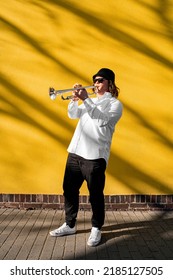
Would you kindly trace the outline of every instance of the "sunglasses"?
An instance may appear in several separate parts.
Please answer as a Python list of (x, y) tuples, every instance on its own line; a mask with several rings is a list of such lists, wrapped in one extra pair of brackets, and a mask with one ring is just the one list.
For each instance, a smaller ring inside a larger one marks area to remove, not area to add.
[(98, 82), (99, 83), (104, 83), (102, 82), (106, 79), (102, 78), (97, 78), (93, 80), (94, 83)]

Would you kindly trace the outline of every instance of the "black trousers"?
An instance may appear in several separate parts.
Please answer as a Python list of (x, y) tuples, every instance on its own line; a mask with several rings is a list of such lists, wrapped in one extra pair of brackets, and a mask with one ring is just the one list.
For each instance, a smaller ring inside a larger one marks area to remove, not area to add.
[(105, 213), (104, 194), (103, 192), (105, 184), (105, 178), (106, 162), (104, 158), (93, 160), (88, 160), (81, 157), (77, 155), (70, 153), (68, 156), (65, 171), (63, 184), (63, 188), (65, 201), (65, 218), (66, 222), (70, 227), (74, 227), (76, 220), (79, 207), (79, 191), (85, 179), (86, 180), (89, 193), (89, 200), (91, 204), (92, 210), (92, 217), (91, 221), (93, 227), (97, 227), (100, 229), (104, 223)]

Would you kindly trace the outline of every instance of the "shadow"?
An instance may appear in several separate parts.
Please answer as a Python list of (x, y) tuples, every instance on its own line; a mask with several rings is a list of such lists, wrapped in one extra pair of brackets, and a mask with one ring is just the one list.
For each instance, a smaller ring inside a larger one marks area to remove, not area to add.
[[(126, 185), (130, 190), (131, 188), (132, 193), (140, 194), (145, 193), (145, 190), (140, 187), (138, 188), (135, 187), (136, 185), (140, 185), (136, 182), (142, 182), (142, 184), (146, 185), (158, 190), (159, 192), (166, 193), (171, 193), (172, 191), (172, 186), (160, 181), (155, 178), (150, 174), (145, 173), (144, 171), (140, 170), (140, 167), (137, 167), (130, 163), (130, 158), (128, 162), (128, 160), (123, 158), (116, 154), (111, 151), (110, 157), (107, 169), (107, 173), (121, 182)], [(136, 118), (136, 122), (137, 122), (144, 127), (149, 130), (152, 135), (153, 133), (155, 137), (164, 145), (165, 145), (170, 148), (171, 152), (173, 148), (173, 142), (165, 135), (158, 129), (152, 125), (151, 124), (151, 123), (138, 112), (134, 110), (134, 109), (124, 102), (123, 103), (124, 109), (130, 113), (132, 114), (132, 116)]]
[[(94, 26), (97, 30), (105, 35), (130, 47), (134, 49), (140, 53), (144, 54), (167, 67), (172, 69), (173, 67), (173, 62), (165, 57), (167, 56), (162, 55), (144, 42), (124, 31), (116, 27), (113, 27), (111, 24), (110, 25), (106, 19), (105, 21), (103, 16), (102, 19), (101, 19), (94, 14), (91, 14), (91, 12), (83, 9), (73, 3), (71, 3), (67, 1), (66, 2), (61, 0), (48, 0), (50, 4), (55, 5), (65, 9), (76, 15), (84, 21), (85, 21), (87, 25), (89, 25)], [(165, 15), (164, 17), (164, 23), (165, 21)], [(114, 18), (111, 19), (114, 20)], [(162, 6), (164, 5), (163, 3)]]
[[(68, 143), (68, 139), (67, 139), (66, 135), (60, 135), (58, 132), (58, 127), (55, 133), (51, 128), (46, 128), (44, 124), (39, 121), (36, 120), (35, 115), (31, 115), (30, 113), (27, 113), (25, 106), (21, 107), (20, 103), (16, 102), (14, 103), (11, 99), (9, 94), (8, 96), (4, 94), (0, 96), (0, 98), (4, 103), (4, 104), (8, 105), (7, 108), (11, 107), (11, 110), (1, 109), (2, 113), (12, 117), (13, 119), (17, 119), (36, 128), (44, 133), (50, 137), (57, 142), (59, 142), (66, 147), (67, 147)], [(45, 116), (46, 116), (52, 120), (55, 124), (59, 124), (59, 123), (69, 131), (73, 134), (73, 129), (64, 119), (60, 114), (56, 114), (45, 106), (37, 101), (19, 88), (9, 81), (8, 77), (4, 77), (6, 76), (2, 74), (0, 76), (0, 80), (1, 84), (11, 92), (11, 96), (15, 95), (18, 99), (23, 101), (26, 106), (29, 106), (37, 112), (39, 112)]]
[[(170, 2), (172, 1), (167, 0), (163, 1), (161, 0), (157, 0), (158, 4), (158, 8), (159, 7), (157, 11), (158, 13), (158, 17), (160, 17), (164, 26), (166, 29), (166, 36), (170, 38), (173, 44), (172, 38), (173, 40), (173, 22), (170, 18), (172, 15), (173, 14), (169, 11), (172, 11), (173, 7), (173, 3)], [(170, 17), (167, 16), (170, 15)]]
[[(78, 259), (83, 258), (92, 259), (92, 257), (99, 259), (129, 259), (133, 258), (140, 259), (173, 259), (173, 236), (169, 235), (169, 231), (173, 231), (173, 219), (166, 213), (161, 213), (156, 220), (118, 223), (112, 222), (112, 225), (104, 226), (102, 242), (99, 246), (86, 254), (82, 252)], [(113, 39), (114, 43), (118, 42), (152, 59), (157, 63), (161, 64), (166, 68), (173, 69), (173, 63), (171, 59), (144, 41), (124, 31), (116, 25), (116, 15), (109, 19), (98, 13), (92, 15), (90, 9), (84, 9), (80, 6), (80, 2), (76, 2), (60, 0), (48, 0), (47, 2), (54, 6), (72, 13), (84, 22), (88, 26), (94, 27), (95, 30), (111, 39)], [(10, 77), (1, 73), (0, 80), (1, 84), (11, 92), (11, 95), (7, 96), (5, 94), (1, 95), (1, 99), (5, 105), (0, 112), (10, 117), (32, 126), (52, 138), (57, 144), (61, 143), (65, 149), (70, 142), (66, 135), (61, 135), (57, 132), (52, 131), (51, 127), (47, 127), (32, 115), (25, 110), (25, 106), (21, 107), (17, 102), (12, 102), (10, 98), (13, 96), (34, 110), (46, 116), (55, 123), (59, 124), (72, 134), (74, 130), (71, 125), (66, 122), (61, 115), (52, 111), (32, 97), (27, 92), (22, 90), (10, 81)], [(145, 193), (145, 189), (135, 187), (137, 182), (141, 182), (145, 185), (148, 185), (161, 192), (169, 194), (172, 190), (172, 186), (167, 185), (153, 176), (141, 170), (128, 161), (112, 152), (111, 154), (107, 172), (128, 187), (134, 193)], [(52, 54), (43, 44), (14, 23), (3, 15), (0, 20), (3, 27), (10, 32), (12, 31), (17, 37), (25, 42), (40, 55), (48, 59), (55, 67), (63, 69), (67, 74), (89, 82), (81, 71), (80, 73), (69, 65), (64, 63), (62, 59)], [(136, 28), (143, 30), (147, 30), (150, 34), (168, 37), (168, 42), (172, 44), (172, 21), (169, 15), (169, 6), (171, 2), (167, 0), (157, 0), (154, 5), (148, 1), (140, 0), (139, 4), (154, 12), (158, 20), (162, 22), (162, 30), (153, 30), (139, 24), (128, 21), (125, 22)], [(156, 136), (162, 144), (167, 146), (172, 150), (173, 142), (158, 129), (150, 124), (143, 116), (127, 104), (124, 104), (125, 109), (135, 117), (137, 121), (147, 128), (150, 132)], [(58, 21), (57, 15), (44, 5), (44, 1), (32, 1), (27, 2), (31, 4), (30, 9), (35, 5), (43, 10), (49, 17), (56, 27)], [(77, 231), (80, 234), (89, 233), (90, 229)], [(128, 254), (129, 250), (136, 253), (136, 255)], [(66, 46), (71, 52), (70, 47)], [(57, 27), (57, 33), (60, 32)]]
[[(81, 211), (77, 224), (77, 234), (55, 238), (49, 237), (49, 232), (53, 225), (60, 225), (64, 219), (64, 215), (62, 211), (43, 210), (25, 211), (13, 209), (11, 212), (8, 208), (4, 212), (1, 208), (1, 222), (0, 226), (1, 250), (1, 259), (17, 259), (18, 253), (24, 259), (29, 259), (33, 248), (38, 252), (33, 259), (44, 259), (41, 255), (43, 251), (45, 259), (58, 259), (69, 260), (69, 259), (78, 260), (82, 259), (89, 260), (116, 260), (114, 259), (123, 260), (143, 260), (147, 259), (156, 260), (164, 260), (173, 259), (173, 212), (157, 211), (134, 211), (121, 211), (107, 211), (106, 214), (105, 224), (102, 228), (102, 239), (100, 244), (95, 247), (90, 247), (86, 245), (87, 240), (89, 236), (91, 228), (90, 214), (86, 211)], [(59, 254), (60, 247), (64, 250), (64, 254)], [(28, 252), (25, 254), (26, 247)], [(22, 245), (19, 241), (22, 240)]]
[[(173, 23), (171, 19), (171, 12), (173, 4), (168, 0), (163, 1), (161, 0), (157, 0), (155, 5), (152, 5), (152, 3), (147, 2), (143, 0), (141, 0), (139, 4), (154, 12), (157, 16), (162, 22), (163, 25), (165, 29), (165, 36), (170, 38), (173, 44), (172, 37), (173, 39)], [(169, 16), (167, 15), (170, 15), (170, 18)]]
[[(96, 247), (91, 248), (85, 256), (81, 253), (76, 259), (100, 259), (98, 260), (115, 259), (123, 260), (130, 259), (128, 260), (134, 259), (138, 260), (139, 259), (143, 260), (148, 259), (155, 260), (173, 259), (173, 218), (166, 212), (159, 212), (158, 217), (152, 220), (146, 220), (127, 222), (119, 222), (115, 223), (116, 218), (110, 221), (111, 225), (103, 226), (102, 231), (102, 239), (100, 244)], [(91, 230), (82, 230), (77, 232), (77, 234), (87, 233)], [(116, 217), (116, 212), (114, 212), (114, 216)]]
[[(114, 25), (106, 18), (100, 16), (99, 12), (93, 15), (89, 9), (83, 9), (80, 4), (75, 4), (70, 1), (56, 0), (46, 1), (51, 4), (51, 8), (54, 7), (62, 8), (78, 17), (89, 26), (93, 27), (98, 31), (112, 39), (126, 45), (131, 48), (151, 58), (169, 68), (173, 69), (173, 62), (165, 56), (140, 39), (133, 36), (117, 27), (114, 21)], [(126, 160), (112, 152), (107, 170), (109, 174), (130, 188), (134, 193), (143, 193), (146, 191), (135, 187), (136, 182), (141, 182), (163, 192), (170, 193), (171, 187), (158, 180), (151, 175), (144, 172)], [(2, 109), (2, 113), (9, 116), (14, 119), (18, 120), (34, 127), (50, 137), (59, 144), (60, 142), (66, 149), (70, 140), (66, 135), (59, 135), (57, 125), (57, 132), (51, 130), (51, 128), (47, 127), (32, 115), (28, 114), (24, 107), (21, 107), (16, 101), (15, 105), (10, 99), (10, 96), (2, 95), (1, 99), (6, 106)], [(15, 24), (11, 20), (7, 20), (4, 14), (1, 18), (1, 23), (9, 30), (15, 33), (20, 39), (24, 41), (38, 53), (50, 60), (52, 64), (61, 68), (69, 74), (88, 82), (85, 76), (66, 64), (59, 57), (59, 59), (44, 47), (44, 45)], [(59, 113), (55, 114), (45, 106), (34, 99), (29, 94), (13, 84), (7, 75), (1, 74), (0, 79), (1, 84), (11, 92), (11, 96), (15, 95), (15, 97), (22, 101), (34, 110), (46, 116), (55, 123), (59, 124), (72, 134), (74, 130), (70, 124), (69, 125)], [(158, 3), (157, 7), (140, 0), (140, 4), (155, 12), (167, 30), (165, 34), (168, 34), (170, 39), (172, 39), (172, 23), (169, 17), (167, 16), (169, 8), (169, 1), (164, 1), (158, 0), (157, 3)], [(166, 145), (171, 149), (173, 148), (173, 144), (171, 140), (163, 134), (160, 130), (153, 126), (139, 113), (127, 104), (124, 103), (124, 108), (136, 118), (137, 122), (139, 122), (148, 129), (151, 133), (156, 135), (162, 144)], [(56, 27), (58, 19), (55, 12), (54, 14), (43, 1), (35, 1), (33, 0), (29, 2), (31, 6), (34, 5), (42, 9), (54, 24)], [(157, 30), (147, 30), (156, 34)], [(141, 28), (140, 24), (136, 24), (136, 28)], [(111, 19), (116, 21), (116, 17)], [(146, 30), (143, 25), (143, 30)]]
[(67, 72), (67, 74), (74, 75), (75, 77), (79, 77), (80, 79), (84, 79), (83, 75), (82, 75), (76, 71), (72, 68), (68, 67), (67, 64), (64, 63), (60, 60), (62, 59), (58, 59), (53, 55), (40, 43), (32, 37), (25, 32), (20, 28), (18, 27), (13, 23), (8, 20), (5, 19), (5, 17), (0, 17), (0, 20), (5, 26), (7, 28), (10, 30), (14, 31), (17, 36), (24, 41), (39, 53), (51, 61), (55, 66), (59, 66)]
[(147, 129), (159, 139), (162, 144), (168, 146), (172, 151), (173, 146), (173, 142), (157, 128), (152, 125), (151, 122), (150, 122), (141, 114), (128, 105), (127, 103), (123, 102), (124, 110), (131, 114), (132, 116), (136, 118), (136, 122)]
[(172, 187), (159, 180), (148, 174), (136, 167), (131, 163), (117, 155), (116, 155), (112, 152), (110, 156), (107, 172), (112, 176), (125, 185), (130, 189), (132, 193), (137, 194), (142, 194), (146, 193), (145, 187), (141, 188), (140, 183), (141, 182), (143, 186), (149, 186), (158, 191), (159, 192), (166, 194), (167, 193), (171, 193), (172, 191)]

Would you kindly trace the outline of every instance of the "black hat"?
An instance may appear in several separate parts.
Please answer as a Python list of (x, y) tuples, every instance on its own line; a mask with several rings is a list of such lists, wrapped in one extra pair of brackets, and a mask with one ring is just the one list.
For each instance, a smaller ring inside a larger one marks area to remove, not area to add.
[(104, 68), (100, 69), (93, 77), (93, 81), (97, 75), (98, 76), (105, 78), (107, 80), (111, 80), (114, 84), (115, 80), (115, 73), (111, 70), (107, 68)]

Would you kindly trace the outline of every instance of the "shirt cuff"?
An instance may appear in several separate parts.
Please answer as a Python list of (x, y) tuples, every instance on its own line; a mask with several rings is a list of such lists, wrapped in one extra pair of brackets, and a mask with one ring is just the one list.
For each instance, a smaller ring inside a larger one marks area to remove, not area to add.
[(95, 109), (95, 104), (93, 102), (91, 98), (86, 98), (83, 103), (84, 103), (85, 106), (88, 111), (93, 109), (94, 107)]

